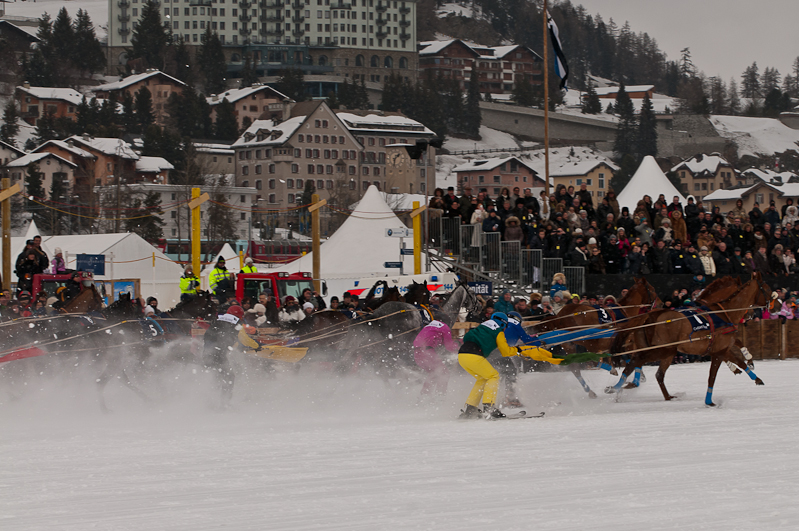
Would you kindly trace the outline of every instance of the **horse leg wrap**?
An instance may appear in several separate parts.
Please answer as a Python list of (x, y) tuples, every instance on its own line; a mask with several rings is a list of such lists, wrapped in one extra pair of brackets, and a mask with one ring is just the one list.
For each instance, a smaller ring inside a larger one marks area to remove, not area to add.
[(734, 374), (739, 370), (737, 366), (731, 362), (727, 361), (728, 362), (725, 362), (728, 367)]
[(750, 379), (754, 381), (758, 378), (756, 374), (748, 367), (746, 367), (745, 371), (750, 378)]
[(626, 381), (627, 376), (623, 372), (622, 375), (618, 383), (612, 387), (614, 390), (619, 391), (622, 387)]
[(705, 403), (707, 405), (713, 405), (712, 398), (713, 388), (708, 386), (706, 394)]
[(635, 369), (635, 373), (633, 383), (636, 387), (639, 387), (640, 385), (642, 373), (642, 368), (639, 367)]
[(605, 370), (609, 372), (612, 370), (612, 366), (608, 363), (607, 362), (603, 362), (599, 364), (598, 368)]
[(753, 356), (747, 348), (748, 347), (741, 347), (741, 351), (747, 361), (751, 360)]
[(582, 376), (577, 376), (577, 378), (583, 388), (585, 392), (589, 392), (589, 394), (591, 390), (590, 388)]

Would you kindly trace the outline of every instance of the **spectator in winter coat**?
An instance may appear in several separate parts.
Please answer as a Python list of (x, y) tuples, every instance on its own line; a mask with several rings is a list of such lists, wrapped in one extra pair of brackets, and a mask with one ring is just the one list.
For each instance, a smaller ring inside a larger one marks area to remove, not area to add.
[(673, 196), (672, 203), (669, 204), (668, 209), (669, 214), (673, 213), (673, 212), (677, 211), (681, 213), (683, 212), (683, 209), (679, 196)]
[(296, 298), (289, 295), (285, 297), (284, 303), (279, 312), (279, 322), (282, 323), (296, 324), (305, 319), (305, 314), (300, 307)]
[(556, 258), (565, 258), (570, 242), (570, 237), (565, 232), (564, 228), (558, 228), (548, 237), (548, 245), (549, 257)]
[(627, 256), (626, 273), (632, 275), (641, 275), (641, 267), (643, 259), (643, 255), (641, 254), (641, 250), (639, 246), (635, 246)]
[(655, 247), (648, 253), (650, 256), (650, 261), (653, 273), (658, 274), (671, 274), (671, 265), (670, 252), (665, 246), (665, 242), (659, 241)]
[(524, 239), (524, 235), (523, 230), (520, 225), (519, 219), (515, 216), (509, 216), (505, 221), (504, 241), (517, 241), (522, 243)]
[(772, 201), (767, 211), (764, 213), (763, 218), (764, 223), (766, 222), (770, 223), (774, 227), (780, 224), (780, 218), (779, 213), (776, 209), (775, 203)]
[(488, 217), (483, 221), (482, 228), (483, 232), (498, 232), (502, 233), (504, 229), (504, 225), (502, 221), (497, 214), (497, 213), (492, 206), (489, 210)]
[(642, 243), (649, 243), (651, 246), (653, 243), (653, 229), (649, 225), (648, 220), (644, 217), (639, 218), (639, 224), (636, 226), (635, 231), (640, 238)]
[(51, 268), (50, 266), (51, 273), (55, 275), (59, 274), (63, 274), (67, 273), (66, 263), (63, 257), (62, 252), (60, 248), (56, 248), (54, 252), (54, 257), (51, 263)]
[(751, 262), (751, 253), (748, 259), (745, 258), (740, 247), (734, 247), (734, 253), (731, 258), (731, 261), (733, 269), (733, 274), (740, 275), (751, 275), (751, 271), (747, 265), (747, 260)]
[(682, 243), (678, 240), (674, 242), (673, 248), (670, 252), (670, 258), (673, 274), (686, 274), (690, 273), (688, 267), (686, 253), (682, 247)]
[(622, 263), (629, 253), (631, 248), (631, 244), (624, 229), (620, 228), (617, 232), (617, 245), (622, 259)]
[(754, 270), (760, 272), (761, 274), (768, 275), (772, 274), (767, 253), (767, 247), (764, 245), (760, 245), (756, 254), (753, 254)]
[(616, 274), (622, 271), (623, 263), (623, 259), (618, 244), (618, 237), (613, 233), (609, 238), (608, 242), (603, 246), (601, 247), (607, 274)]
[(679, 240), (684, 243), (688, 240), (688, 233), (686, 223), (683, 214), (679, 211), (673, 211), (671, 214), (671, 227), (674, 232), (673, 237), (675, 240)]
[(703, 225), (696, 239), (696, 244), (701, 250), (701, 247), (706, 247), (712, 251), (715, 247), (715, 241), (713, 237), (709, 232), (706, 226)]
[(717, 246), (712, 254), (712, 258), (715, 264), (716, 273), (719, 277), (734, 274), (734, 265), (730, 255), (729, 254), (727, 244), (722, 241)]
[(787, 271), (784, 264), (783, 257), (783, 247), (781, 244), (777, 244), (774, 248), (769, 256), (768, 263), (769, 268), (772, 274), (782, 276), (787, 275)]
[(627, 207), (623, 207), (620, 217), (614, 218), (618, 228), (624, 228), (628, 235), (632, 235), (635, 234), (636, 223), (632, 217), (630, 217), (629, 209)]
[(787, 207), (786, 212), (782, 220), (782, 226), (785, 227), (790, 224), (792, 226), (799, 222), (799, 211), (796, 206), (791, 205)]
[(510, 291), (504, 290), (499, 300), (494, 303), (494, 311), (499, 312), (506, 313), (514, 310), (512, 298)]
[(554, 274), (550, 290), (550, 297), (554, 298), (556, 294), (563, 291), (568, 292), (566, 284), (566, 279), (565, 274), (561, 273), (556, 273)]
[(600, 249), (597, 247), (595, 247), (591, 250), (590, 255), (588, 269), (588, 274), (606, 274), (606, 269), (603, 257), (602, 257)]
[(703, 271), (705, 277), (715, 277), (716, 271), (715, 262), (709, 254), (707, 247), (703, 246), (700, 250), (700, 254), (699, 259), (702, 265)]
[(658, 213), (655, 217), (652, 227), (656, 232), (660, 227), (663, 221), (663, 220), (670, 219), (668, 213), (667, 208), (663, 207)]
[(704, 268), (699, 258), (699, 254), (693, 244), (689, 244), (686, 255), (686, 263), (688, 270), (688, 272), (694, 275), (704, 275)]
[(657, 230), (653, 236), (654, 241), (664, 241), (669, 247), (674, 239), (674, 235), (670, 220), (667, 218), (661, 221), (661, 226)]
[(580, 239), (577, 243), (575, 248), (569, 253), (569, 265), (572, 266), (586, 267), (588, 264), (588, 256), (584, 240)]
[(733, 223), (734, 219), (743, 220), (747, 220), (748, 216), (746, 211), (743, 207), (743, 202), (740, 198), (736, 202), (736, 207), (728, 213), (727, 219), (727, 223), (729, 224)]

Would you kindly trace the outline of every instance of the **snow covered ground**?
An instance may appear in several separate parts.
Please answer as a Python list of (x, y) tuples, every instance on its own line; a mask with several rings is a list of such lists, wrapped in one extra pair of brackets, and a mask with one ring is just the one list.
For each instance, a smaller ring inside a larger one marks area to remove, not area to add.
[[(796, 529), (799, 524), (796, 442), (799, 432), (795, 402), (799, 360), (757, 362), (756, 370), (767, 386), (757, 388), (748, 378), (720, 369), (715, 395), (721, 409), (703, 407), (708, 364), (672, 366), (665, 379), (672, 393), (684, 393), (679, 401), (663, 402), (651, 366), (645, 369), (650, 380), (639, 390), (626, 392), (618, 403), (604, 393), (590, 401), (569, 373), (526, 374), (520, 378), (521, 396), (531, 411), (546, 410), (546, 418), (495, 422), (454, 420), (472, 381), (455, 365), (447, 397), (435, 405), (414, 406), (421, 385), (416, 379), (386, 380), (365, 374), (336, 378), (322, 370), (268, 372), (239, 365), (233, 409), (220, 413), (209, 410), (210, 382), (187, 368), (166, 370), (143, 386), (155, 401), (146, 406), (116, 381), (109, 385), (108, 397), (115, 414), (100, 415), (91, 393), (92, 372), (59, 378), (41, 361), (9, 386), (11, 363), (3, 364), (0, 394), (1, 528), (78, 530), (315, 529), (377, 530), (680, 529)], [(589, 371), (586, 379), (598, 390), (616, 380), (605, 372)], [(19, 394), (9, 401), (8, 390)]]
[(711, 116), (710, 121), (720, 135), (737, 143), (739, 156), (750, 155), (756, 156), (765, 155), (771, 155), (790, 150), (799, 151), (799, 130), (789, 128), (777, 119), (731, 116)]

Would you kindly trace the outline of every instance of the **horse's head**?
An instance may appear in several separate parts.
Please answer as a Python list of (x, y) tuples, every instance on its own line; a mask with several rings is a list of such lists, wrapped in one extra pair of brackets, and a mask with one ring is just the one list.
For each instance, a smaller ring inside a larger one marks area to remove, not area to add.
[(758, 290), (753, 304), (759, 306), (766, 306), (770, 298), (771, 287), (764, 281), (760, 272), (754, 272), (750, 281), (756, 283)]
[(636, 277), (634, 285), (628, 291), (623, 298), (619, 300), (620, 305), (625, 306), (647, 305), (653, 308), (661, 306), (662, 303), (653, 286), (643, 277)]

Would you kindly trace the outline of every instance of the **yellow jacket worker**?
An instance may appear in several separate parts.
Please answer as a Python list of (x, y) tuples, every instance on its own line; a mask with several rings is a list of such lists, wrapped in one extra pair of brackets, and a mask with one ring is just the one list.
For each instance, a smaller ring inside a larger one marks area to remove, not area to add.
[(499, 382), (499, 373), (486, 359), (496, 347), (504, 357), (513, 356), (520, 354), (541, 361), (545, 361), (555, 364), (560, 364), (563, 359), (555, 358), (545, 349), (533, 346), (527, 347), (509, 347), (504, 331), (508, 323), (508, 317), (503, 313), (497, 312), (492, 315), (491, 319), (472, 329), (463, 337), (463, 344), (459, 350), (458, 362), (470, 374), (475, 377), (476, 381), (467, 399), (465, 408), (459, 418), (463, 419), (480, 418), (481, 412), (478, 406), (482, 401), (483, 409), (482, 413), (487, 418), (501, 418), (506, 416), (494, 406)]

